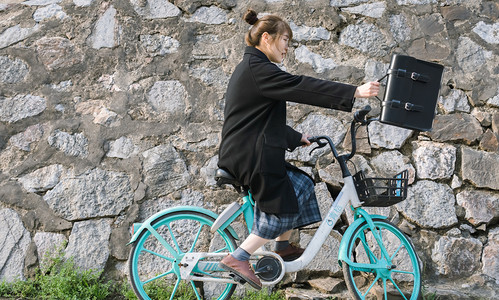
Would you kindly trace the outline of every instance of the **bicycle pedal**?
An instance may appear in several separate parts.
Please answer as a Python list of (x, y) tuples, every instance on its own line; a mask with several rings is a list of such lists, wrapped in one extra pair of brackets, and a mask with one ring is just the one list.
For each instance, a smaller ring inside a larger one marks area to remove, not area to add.
[(246, 282), (247, 281), (243, 279), (243, 278), (236, 274), (232, 273), (230, 273), (229, 276), (233, 278), (232, 279), (236, 282), (240, 284), (245, 284)]

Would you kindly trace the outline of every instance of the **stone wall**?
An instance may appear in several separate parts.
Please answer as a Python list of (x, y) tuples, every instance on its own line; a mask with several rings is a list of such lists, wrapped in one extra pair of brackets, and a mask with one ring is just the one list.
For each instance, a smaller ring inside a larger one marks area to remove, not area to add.
[[(370, 174), (391, 176), (404, 169), (410, 169), (409, 199), (390, 208), (371, 210), (388, 216), (410, 234), (419, 252), (424, 268), (426, 290), (460, 299), (497, 297), (499, 280), (499, 3), (493, 0), (254, 0), (130, 0), (110, 1), (88, 0), (10, 0), (0, 5), (0, 238), (0, 278), (8, 281), (29, 276), (40, 263), (46, 251), (66, 241), (66, 252), (81, 268), (102, 270), (117, 278), (124, 276), (131, 225), (164, 208), (182, 204), (201, 205), (219, 213), (238, 196), (233, 190), (216, 188), (213, 178), (222, 123), (225, 89), (231, 73), (242, 56), (247, 25), (240, 18), (249, 6), (262, 13), (278, 13), (288, 20), (295, 34), (285, 67), (289, 72), (357, 84), (382, 77), (394, 52), (444, 64), (445, 70), (433, 131), (422, 133), (373, 122), (363, 136), (355, 163)], [(329, 134), (342, 150), (348, 147), (347, 130), (352, 114), (289, 103), (288, 108), (289, 125), (309, 134)], [(308, 155), (309, 149), (301, 149), (289, 154), (289, 159), (315, 176), (318, 182), (316, 189), (322, 207), (329, 205), (329, 191), (338, 190), (341, 184), (338, 167), (327, 153)], [(294, 274), (291, 279), (323, 287), (320, 276), (341, 277), (341, 271), (335, 260), (340, 235), (335, 232), (307, 271)], [(370, 103), (375, 117), (381, 111), (378, 100), (357, 99), (356, 108)], [(312, 226), (292, 238), (305, 245), (315, 230)]]

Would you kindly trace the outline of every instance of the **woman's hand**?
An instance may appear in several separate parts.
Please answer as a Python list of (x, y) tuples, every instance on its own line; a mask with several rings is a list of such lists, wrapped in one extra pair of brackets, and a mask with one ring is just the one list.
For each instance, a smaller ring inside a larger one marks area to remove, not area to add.
[(302, 141), (303, 146), (307, 146), (311, 145), (310, 141), (307, 139), (311, 136), (305, 135), (307, 134), (302, 134), (301, 143)]
[(377, 96), (379, 91), (380, 83), (378, 82), (368, 82), (358, 87), (357, 88), (355, 92), (354, 97), (359, 98), (365, 98)]

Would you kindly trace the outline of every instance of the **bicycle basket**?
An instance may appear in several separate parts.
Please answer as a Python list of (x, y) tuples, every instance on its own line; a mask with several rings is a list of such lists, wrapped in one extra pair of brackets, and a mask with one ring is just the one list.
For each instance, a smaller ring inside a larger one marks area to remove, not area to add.
[(360, 171), (354, 175), (354, 181), (359, 198), (363, 202), (363, 206), (380, 207), (385, 207), (393, 205), (402, 201), (407, 197), (408, 174), (408, 170), (404, 170), (392, 178), (367, 178), (364, 172)]

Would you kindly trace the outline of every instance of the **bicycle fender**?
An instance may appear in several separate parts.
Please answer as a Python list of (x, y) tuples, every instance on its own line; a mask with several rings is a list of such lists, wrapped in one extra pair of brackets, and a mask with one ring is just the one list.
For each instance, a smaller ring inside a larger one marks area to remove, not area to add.
[[(175, 212), (190, 211), (195, 211), (209, 216), (216, 220), (218, 216), (217, 214), (207, 209), (201, 207), (185, 206), (178, 206), (163, 210), (151, 216), (143, 223), (137, 223), (133, 224), (134, 233), (131, 239), (127, 245), (134, 243), (143, 230), (147, 230), (155, 220), (167, 214)], [(234, 239), (239, 240), (238, 236), (234, 229), (230, 226), (227, 226), (226, 228)], [(137, 226), (139, 228), (136, 230), (135, 230)]]
[[(338, 257), (338, 261), (341, 267), (342, 261), (349, 261), (349, 260), (347, 256), (347, 251), (348, 243), (352, 237), (357, 228), (363, 223), (365, 222), (365, 218), (358, 218), (348, 227), (344, 234), (340, 243)], [(387, 217), (379, 215), (370, 215), (371, 219), (386, 219)]]

